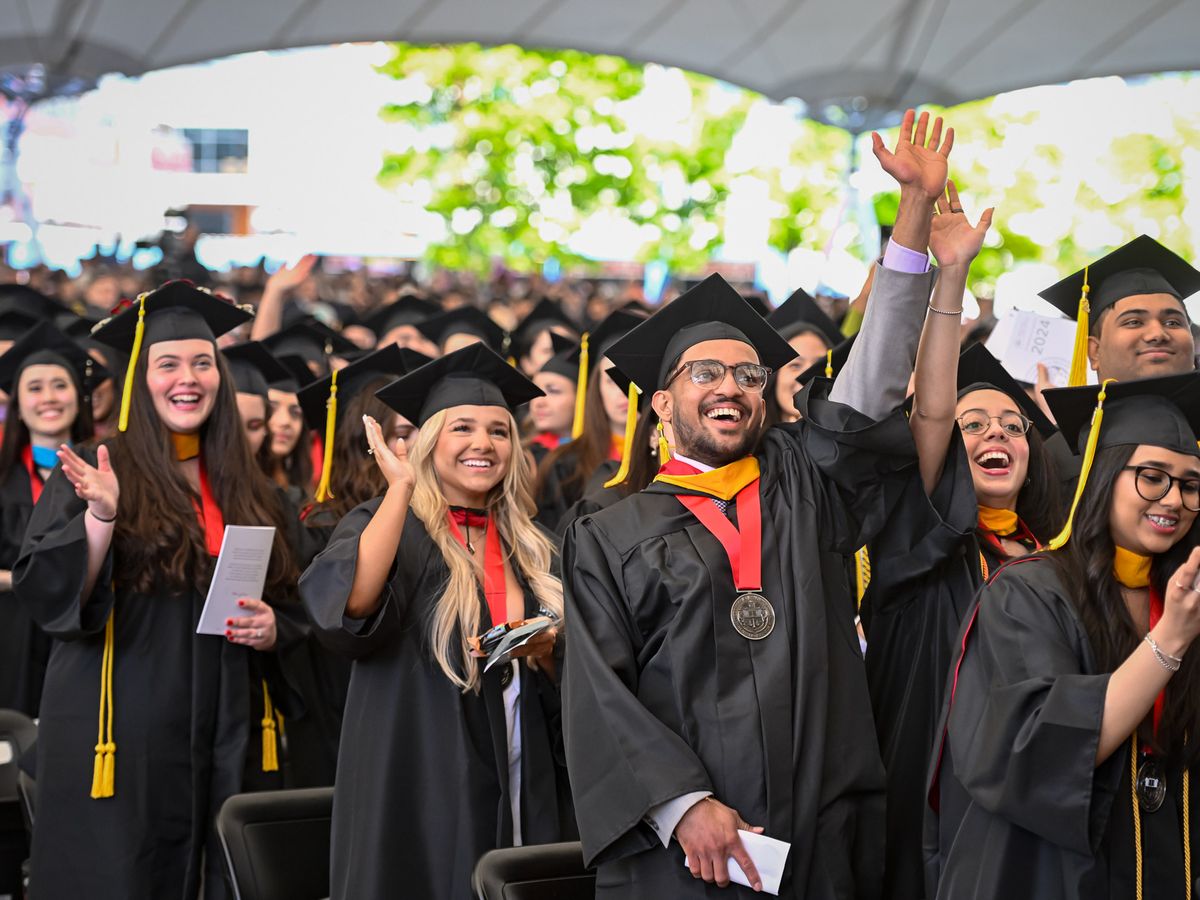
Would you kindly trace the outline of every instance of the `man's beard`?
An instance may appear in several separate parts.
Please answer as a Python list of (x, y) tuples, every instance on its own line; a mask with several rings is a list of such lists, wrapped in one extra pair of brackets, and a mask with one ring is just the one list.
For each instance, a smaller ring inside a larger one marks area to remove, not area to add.
[[(703, 414), (697, 409), (692, 416), (676, 416), (673, 426), (677, 454), (684, 456), (714, 467), (719, 467), (751, 454), (758, 442), (761, 430), (759, 422), (747, 422), (745, 430), (740, 433), (734, 443), (724, 444), (717, 441), (698, 420)], [(743, 403), (735, 403), (748, 419), (751, 415)]]

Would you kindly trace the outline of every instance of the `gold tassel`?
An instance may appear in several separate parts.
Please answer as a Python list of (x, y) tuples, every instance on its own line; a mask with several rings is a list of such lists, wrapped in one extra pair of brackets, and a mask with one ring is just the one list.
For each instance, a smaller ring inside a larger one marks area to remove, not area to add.
[(669, 444), (666, 438), (663, 423), (660, 421), (657, 425), (659, 465), (665, 465), (671, 458)]
[(826, 379), (832, 379), (834, 375), (833, 358), (833, 351), (831, 347), (827, 352), (826, 358), (825, 375)]
[(262, 772), (275, 772), (279, 770), (277, 740), (277, 715), (274, 710), (266, 680), (262, 679), (264, 706), (263, 718), (261, 722), (262, 730)]
[(120, 432), (125, 432), (127, 428), (131, 404), (134, 375), (144, 335), (145, 301), (148, 294), (144, 293), (138, 296), (139, 308), (133, 343), (122, 392), (122, 396), (118, 427)]
[(586, 404), (586, 395), (588, 383), (589, 363), (589, 333), (585, 332), (582, 336), (580, 344), (580, 359), (577, 379), (575, 405), (575, 411), (572, 428), (572, 439), (577, 439), (583, 435)]
[(1087, 383), (1087, 357), (1090, 314), (1088, 268), (1085, 266), (1077, 319), (1077, 323), (1072, 358), (1069, 371), (1068, 386), (1073, 387), (1081, 386)]
[(625, 431), (623, 439), (622, 458), (619, 468), (615, 475), (604, 484), (605, 488), (613, 487), (623, 482), (628, 476), (631, 458), (632, 446), (637, 425), (639, 388), (631, 382), (628, 391), (628, 407)]
[(1074, 517), (1087, 481), (1096, 451), (1103, 417), (1103, 405), (1106, 398), (1106, 387), (1117, 379), (1105, 379), (1101, 386), (1092, 418), (1088, 439), (1083, 456), (1079, 478), (1067, 521), (1058, 535), (1048, 543), (1049, 550), (1058, 550), (1067, 543), (1071, 535)]
[(104, 645), (102, 655), (101, 685), (98, 720), (98, 735), (95, 753), (91, 799), (111, 798), (115, 791), (115, 754), (116, 746), (113, 740), (113, 700), (114, 614), (110, 614), (105, 626)]
[(334, 451), (334, 444), (337, 410), (337, 380), (338, 370), (333, 370), (331, 374), (331, 382), (329, 394), (327, 401), (327, 415), (321, 477), (318, 484), (315, 495), (316, 502), (320, 503), (333, 497), (330, 487), (330, 483)]
[(860, 608), (862, 600), (869, 585), (871, 577), (871, 565), (867, 548), (863, 546), (854, 554), (857, 607)]

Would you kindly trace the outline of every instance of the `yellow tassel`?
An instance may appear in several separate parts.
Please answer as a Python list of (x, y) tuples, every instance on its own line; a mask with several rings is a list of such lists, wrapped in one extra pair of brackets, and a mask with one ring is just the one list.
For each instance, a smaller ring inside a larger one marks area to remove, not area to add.
[(113, 614), (111, 612), (105, 626), (105, 633), (102, 657), (101, 686), (98, 719), (98, 732), (93, 771), (91, 794), (92, 800), (113, 797), (115, 790), (115, 754), (116, 746), (113, 740), (113, 688), (114, 628)]
[(640, 390), (631, 381), (628, 391), (628, 409), (624, 436), (621, 462), (618, 470), (614, 476), (604, 484), (605, 488), (613, 487), (623, 482), (628, 476), (632, 451), (632, 446), (637, 425), (638, 409), (638, 397)]
[(315, 500), (319, 503), (333, 497), (330, 487), (330, 483), (334, 451), (334, 444), (337, 410), (337, 380), (338, 370), (333, 370), (331, 374), (331, 382), (329, 394), (327, 401), (327, 415), (321, 477), (315, 495)]
[(832, 379), (834, 375), (833, 358), (833, 351), (832, 348), (827, 351), (825, 371), (825, 377), (828, 379)]
[(857, 607), (861, 607), (861, 603), (871, 579), (871, 566), (867, 547), (863, 546), (854, 554)]
[(138, 298), (139, 309), (134, 338), (122, 392), (122, 398), (119, 416), (119, 431), (123, 433), (127, 430), (135, 371), (140, 352), (144, 334), (145, 301), (148, 294), (143, 293)]
[(1090, 290), (1088, 278), (1088, 268), (1085, 266), (1077, 318), (1077, 322), (1073, 352), (1068, 379), (1068, 386), (1074, 387), (1083, 385), (1087, 383), (1087, 357), (1089, 330), (1090, 306), (1088, 298)]
[(665, 465), (671, 458), (669, 444), (666, 438), (663, 423), (660, 421), (657, 426), (659, 465)]
[(262, 684), (264, 703), (264, 711), (261, 723), (262, 729), (262, 772), (274, 772), (279, 771), (277, 741), (277, 718), (273, 708), (267, 683), (264, 678)]
[(1088, 440), (1084, 451), (1079, 478), (1067, 521), (1058, 535), (1048, 543), (1048, 549), (1057, 550), (1067, 543), (1071, 535), (1074, 517), (1087, 481), (1096, 451), (1103, 417), (1103, 405), (1106, 398), (1106, 386), (1117, 379), (1105, 379), (1097, 398), (1097, 404), (1093, 413)]
[(583, 434), (589, 369), (589, 333), (585, 332), (581, 339), (579, 368), (577, 378), (575, 405), (575, 411), (572, 428), (572, 439), (578, 439)]

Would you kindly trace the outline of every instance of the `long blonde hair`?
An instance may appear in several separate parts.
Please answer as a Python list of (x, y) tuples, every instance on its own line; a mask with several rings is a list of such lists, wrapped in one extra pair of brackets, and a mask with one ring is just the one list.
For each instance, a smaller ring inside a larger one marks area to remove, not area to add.
[[(420, 428), (410, 455), (415, 474), (415, 485), (410, 505), (441, 553), (449, 571), (447, 585), (430, 618), (428, 636), (433, 656), (447, 677), (464, 692), (479, 690), (481, 669), (469, 655), (468, 637), (480, 633), (479, 587), (484, 573), (472, 555), (454, 537), (449, 527), (448, 506), (433, 462), (433, 452), (448, 415), (443, 410), (433, 414)], [(561, 619), (563, 614), (562, 581), (549, 573), (555, 546), (531, 521), (536, 509), (532, 495), (532, 477), (522, 457), (516, 420), (508, 413), (508, 423), (512, 452), (506, 473), (487, 498), (487, 510), (507, 550), (509, 563), (531, 588), (540, 605)]]

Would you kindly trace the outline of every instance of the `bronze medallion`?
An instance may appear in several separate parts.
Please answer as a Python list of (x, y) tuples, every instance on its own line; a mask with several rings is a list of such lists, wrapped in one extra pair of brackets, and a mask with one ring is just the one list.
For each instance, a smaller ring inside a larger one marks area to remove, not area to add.
[(731, 609), (731, 621), (736, 631), (742, 636), (750, 640), (762, 640), (772, 633), (775, 623), (775, 613), (769, 601), (759, 593), (744, 593), (735, 600)]

